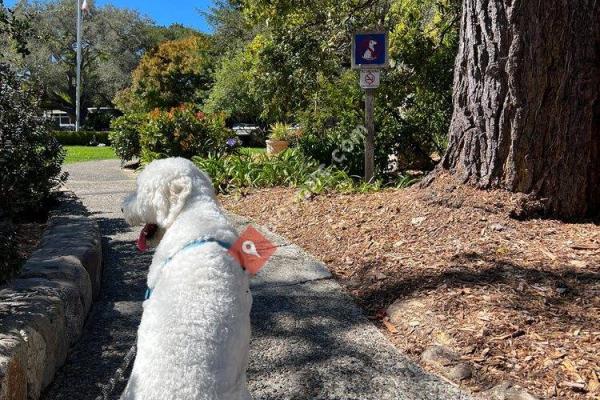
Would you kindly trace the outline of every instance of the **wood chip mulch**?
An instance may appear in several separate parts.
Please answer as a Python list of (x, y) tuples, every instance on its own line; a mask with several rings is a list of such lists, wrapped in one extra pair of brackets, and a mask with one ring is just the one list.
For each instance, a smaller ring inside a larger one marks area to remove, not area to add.
[[(318, 196), (310, 200), (300, 199), (296, 190), (285, 188), (254, 190), (244, 194), (222, 196), (223, 206), (236, 213), (246, 216), (295, 242), (326, 263), (334, 275), (399, 348), (417, 361), (428, 346), (439, 344), (449, 347), (474, 367), (473, 378), (459, 383), (475, 391), (485, 390), (502, 381), (515, 382), (541, 398), (574, 399), (600, 399), (600, 227), (597, 222), (566, 223), (548, 219), (518, 221), (508, 217), (519, 197), (502, 191), (483, 191), (459, 184), (449, 177), (440, 177), (428, 188), (392, 189), (370, 194), (335, 194)], [(386, 307), (395, 302), (403, 317), (386, 315)]]

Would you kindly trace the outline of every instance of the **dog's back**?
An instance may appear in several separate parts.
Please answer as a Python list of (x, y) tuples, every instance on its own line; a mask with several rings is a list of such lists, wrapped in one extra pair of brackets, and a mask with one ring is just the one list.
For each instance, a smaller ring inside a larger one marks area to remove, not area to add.
[(144, 311), (138, 335), (138, 353), (128, 385), (121, 400), (235, 400), (250, 399), (246, 386), (245, 372), (247, 363), (250, 328), (249, 314), (251, 305), (251, 296), (248, 286), (248, 276), (218, 243), (208, 243), (202, 246), (179, 253), (164, 268), (149, 300), (144, 302)]

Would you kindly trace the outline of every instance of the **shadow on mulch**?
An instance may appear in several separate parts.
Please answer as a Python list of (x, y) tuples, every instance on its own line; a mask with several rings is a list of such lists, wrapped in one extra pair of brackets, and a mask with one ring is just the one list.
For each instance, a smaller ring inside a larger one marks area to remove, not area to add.
[[(575, 223), (546, 219), (519, 221), (510, 218), (509, 211), (515, 203), (515, 195), (501, 191), (482, 191), (451, 181), (440, 180), (428, 189), (385, 190), (368, 194), (334, 194), (319, 196), (309, 201), (298, 201), (295, 190), (279, 188), (252, 191), (241, 197), (222, 197), (223, 202), (229, 210), (253, 219), (308, 250), (328, 264), (329, 268), (373, 319), (383, 319), (388, 306), (396, 301), (399, 309), (411, 316), (398, 316), (393, 326), (386, 319), (379, 325), (403, 351), (418, 360), (425, 348), (440, 341), (438, 333), (463, 357), (476, 363), (484, 382), (478, 381), (477, 390), (508, 379), (543, 397), (585, 400), (600, 384), (600, 356), (597, 351), (600, 328), (600, 236), (598, 220), (586, 220)], [(584, 382), (588, 394), (574, 390), (573, 382)]]
[[(545, 305), (557, 307), (568, 305), (577, 298), (588, 296), (595, 296), (594, 292), (600, 284), (600, 273), (589, 271), (581, 272), (572, 267), (566, 266), (560, 269), (560, 273), (537, 269), (531, 266), (522, 266), (506, 261), (497, 261), (494, 256), (487, 256), (471, 252), (457, 255), (452, 258), (457, 264), (446, 269), (429, 274), (423, 273), (418, 276), (400, 277), (390, 277), (382, 287), (374, 288), (370, 286), (361, 293), (359, 301), (365, 308), (372, 309), (372, 304), (389, 304), (398, 298), (410, 297), (417, 292), (425, 292), (431, 290), (435, 290), (441, 286), (448, 288), (487, 287), (502, 284), (511, 284), (518, 281), (529, 287), (537, 286), (549, 289), (553, 294), (546, 297)], [(522, 291), (516, 308), (522, 310), (528, 310), (527, 304), (533, 300), (532, 296)], [(357, 275), (366, 277), (373, 266), (366, 264), (357, 268)], [(542, 313), (546, 310), (531, 309), (537, 314)], [(484, 265), (468, 265), (477, 263), (479, 260)], [(564, 315), (565, 319), (571, 318)]]

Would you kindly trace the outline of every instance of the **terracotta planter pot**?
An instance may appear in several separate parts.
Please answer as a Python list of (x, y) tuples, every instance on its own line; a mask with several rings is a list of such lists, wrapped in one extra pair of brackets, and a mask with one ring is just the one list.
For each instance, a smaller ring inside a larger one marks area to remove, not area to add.
[(267, 150), (267, 154), (272, 155), (274, 155), (280, 153), (289, 147), (289, 142), (284, 140), (267, 140), (266, 142)]

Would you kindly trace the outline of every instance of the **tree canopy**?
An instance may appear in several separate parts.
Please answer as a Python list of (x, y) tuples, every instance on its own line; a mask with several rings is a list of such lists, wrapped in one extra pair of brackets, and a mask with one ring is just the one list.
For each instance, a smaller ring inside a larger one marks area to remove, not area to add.
[[(331, 1), (306, 2), (243, 0), (218, 3), (212, 14), (216, 40), (224, 55), (215, 75), (215, 82), (207, 104), (207, 110), (225, 112), (233, 120), (256, 119), (266, 125), (279, 121), (299, 122), (310, 135), (325, 136), (332, 129), (337, 130), (336, 135), (349, 135), (353, 128), (362, 123), (362, 97), (356, 72), (350, 70), (350, 49), (352, 32), (376, 28), (390, 31), (391, 68), (383, 73), (383, 82), (377, 92), (376, 115), (381, 167), (387, 163), (388, 154), (397, 154), (408, 164), (418, 161), (421, 167), (432, 166), (432, 158), (444, 151), (452, 104), (452, 82), (454, 59), (458, 46), (458, 25), (461, 4), (457, 0)], [(234, 34), (230, 41), (225, 38)]]
[(163, 42), (156, 48), (146, 53), (133, 73), (131, 86), (119, 94), (116, 101), (121, 109), (140, 112), (149, 111), (155, 108), (167, 108), (174, 107), (182, 103), (195, 103), (202, 104), (208, 95), (212, 80), (212, 71), (214, 63), (207, 37), (198, 34), (181, 39)]
[[(158, 27), (150, 20), (142, 16), (138, 12), (110, 5), (96, 7), (92, 2), (90, 12), (84, 15), (82, 53), (82, 111), (85, 117), (86, 108), (96, 106), (110, 106), (117, 92), (129, 86), (131, 82), (131, 75), (145, 53), (165, 40), (176, 39), (194, 34), (194, 30), (178, 25), (167, 27)], [(68, 0), (55, 0), (48, 2), (33, 2), (22, 0), (15, 6), (15, 13), (28, 20), (31, 27), (28, 37), (29, 55), (22, 59), (14, 57), (13, 64), (30, 78), (30, 84), (43, 90), (43, 107), (50, 109), (62, 109), (74, 115), (75, 110), (76, 60), (76, 8), (73, 2)]]

